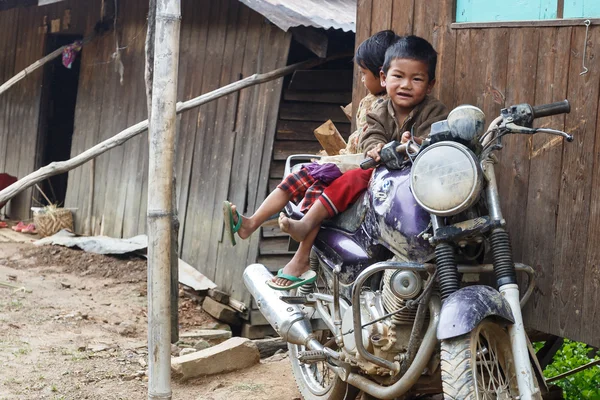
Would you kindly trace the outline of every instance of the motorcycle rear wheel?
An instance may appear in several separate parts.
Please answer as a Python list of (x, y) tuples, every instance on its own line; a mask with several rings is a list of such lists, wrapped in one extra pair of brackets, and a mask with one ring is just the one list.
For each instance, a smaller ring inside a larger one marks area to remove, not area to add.
[(445, 400), (477, 400), (492, 399), (505, 400), (517, 398), (519, 394), (512, 351), (508, 334), (501, 326), (491, 320), (484, 320), (470, 333), (459, 337), (441, 341), (441, 358), (442, 382)]
[[(292, 371), (298, 388), (304, 400), (354, 400), (358, 394), (358, 390), (354, 387), (341, 380), (339, 377), (322, 362), (311, 364), (302, 364), (298, 359), (298, 352), (305, 350), (303, 346), (288, 344), (289, 352), (289, 357), (292, 367)], [(315, 332), (315, 336), (322, 338), (321, 343), (327, 340), (329, 331)]]

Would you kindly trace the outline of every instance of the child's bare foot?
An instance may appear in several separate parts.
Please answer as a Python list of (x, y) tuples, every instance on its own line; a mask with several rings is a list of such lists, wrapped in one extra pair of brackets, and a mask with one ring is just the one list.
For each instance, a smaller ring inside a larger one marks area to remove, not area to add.
[[(304, 263), (294, 257), (283, 269), (283, 273), (291, 276), (299, 277), (310, 269), (310, 266), (307, 259)], [(274, 276), (272, 280), (274, 283), (280, 286), (289, 286), (294, 283), (287, 279), (276, 276)]]
[(298, 242), (302, 242), (310, 231), (310, 227), (306, 226), (302, 221), (293, 220), (287, 217), (284, 213), (280, 213), (278, 223), (279, 221), (279, 226), (282, 231), (289, 234), (292, 238)]
[[(253, 227), (252, 221), (248, 218), (240, 214), (242, 220), (242, 224), (240, 228), (237, 232), (238, 236), (242, 239), (246, 239), (257, 229)], [(233, 216), (233, 221), (237, 226), (238, 220), (238, 215), (236, 212), (236, 205), (231, 204), (231, 208)]]

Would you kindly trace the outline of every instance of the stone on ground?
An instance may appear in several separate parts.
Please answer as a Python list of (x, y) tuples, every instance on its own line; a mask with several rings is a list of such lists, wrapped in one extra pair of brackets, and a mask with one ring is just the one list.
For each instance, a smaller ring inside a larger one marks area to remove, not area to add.
[(171, 360), (171, 367), (173, 374), (185, 380), (196, 377), (228, 372), (246, 368), (258, 363), (260, 360), (260, 355), (257, 346), (250, 340), (246, 338), (235, 337), (213, 347), (180, 357), (175, 358)]
[(222, 330), (202, 329), (188, 332), (181, 333), (179, 337), (181, 340), (188, 339), (201, 339), (213, 341), (223, 341), (228, 339), (232, 337), (231, 331), (227, 330)]

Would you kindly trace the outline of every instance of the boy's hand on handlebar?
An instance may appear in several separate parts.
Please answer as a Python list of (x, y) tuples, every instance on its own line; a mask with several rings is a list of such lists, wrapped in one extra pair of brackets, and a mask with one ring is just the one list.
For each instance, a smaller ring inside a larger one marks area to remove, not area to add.
[(367, 156), (371, 158), (377, 162), (379, 162), (381, 159), (379, 154), (384, 145), (385, 144), (379, 143), (381, 144), (378, 144), (372, 149), (367, 152)]

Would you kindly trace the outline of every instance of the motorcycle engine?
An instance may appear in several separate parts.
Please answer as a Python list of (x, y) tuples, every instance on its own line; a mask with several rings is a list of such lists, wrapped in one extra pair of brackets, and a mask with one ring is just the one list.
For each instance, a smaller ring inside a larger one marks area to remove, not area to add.
[[(361, 294), (359, 307), (360, 307), (363, 346), (371, 353), (381, 358), (391, 361), (400, 361), (408, 349), (408, 345), (413, 323), (415, 319), (416, 308), (412, 309), (406, 306), (407, 300), (416, 298), (423, 290), (423, 280), (416, 272), (404, 270), (386, 270), (384, 273), (381, 291), (364, 290)], [(342, 319), (342, 330), (344, 342), (343, 353), (346, 361), (358, 366), (368, 374), (375, 376), (390, 376), (390, 371), (380, 367), (364, 359), (357, 351), (353, 328), (352, 308), (354, 304), (344, 315)], [(387, 314), (397, 312), (391, 317), (372, 323)]]

